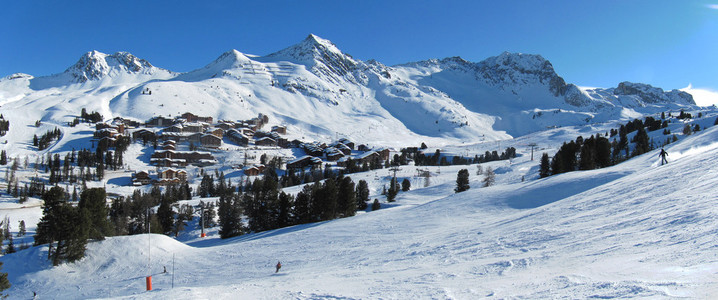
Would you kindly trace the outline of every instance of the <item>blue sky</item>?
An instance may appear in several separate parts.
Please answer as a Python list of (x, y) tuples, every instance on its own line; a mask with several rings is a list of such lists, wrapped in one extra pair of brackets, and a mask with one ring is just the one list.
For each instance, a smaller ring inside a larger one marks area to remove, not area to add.
[(62, 72), (77, 61), (83, 53), (93, 50), (109, 53), (128, 51), (162, 68), (183, 72), (202, 67), (230, 49), (252, 54), (265, 55), (299, 42), (311, 33), (332, 41), (342, 50), (361, 60), (375, 59), (388, 65), (457, 55), (471, 61), (479, 61), (505, 51), (540, 54), (551, 61), (558, 74), (568, 82), (584, 86), (612, 87), (623, 81), (645, 82), (665, 89), (684, 88), (690, 83), (695, 87), (718, 91), (718, 1), (420, 1), (288, 1), (6, 1), (0, 14), (0, 76), (21, 72), (39, 76)]

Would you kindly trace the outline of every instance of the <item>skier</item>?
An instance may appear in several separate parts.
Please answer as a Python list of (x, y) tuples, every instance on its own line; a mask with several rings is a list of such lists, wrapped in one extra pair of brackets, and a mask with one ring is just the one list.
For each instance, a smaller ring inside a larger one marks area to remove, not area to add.
[(660, 153), (659, 154), (660, 158), (661, 156), (661, 165), (669, 163), (667, 162), (666, 156), (668, 155), (666, 151), (662, 148)]
[(277, 265), (276, 263), (276, 269), (275, 273), (277, 273), (280, 269), (282, 267), (281, 262), (278, 261)]

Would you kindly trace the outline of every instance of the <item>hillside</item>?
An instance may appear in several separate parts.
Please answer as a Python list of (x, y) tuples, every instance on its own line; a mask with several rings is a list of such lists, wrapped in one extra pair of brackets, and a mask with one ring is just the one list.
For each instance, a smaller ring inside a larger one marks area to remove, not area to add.
[[(10, 294), (17, 298), (37, 290), (42, 297), (55, 298), (127, 297), (132, 298), (245, 298), (262, 299), (383, 298), (580, 297), (671, 297), (706, 298), (718, 292), (714, 280), (718, 267), (714, 252), (717, 221), (713, 207), (718, 161), (718, 126), (666, 147), (671, 162), (660, 167), (656, 150), (607, 169), (569, 173), (523, 183), (514, 179), (533, 163), (523, 158), (512, 163), (496, 162), (489, 165), (499, 170), (497, 187), (479, 188), (479, 176), (471, 175), (471, 190), (457, 195), (452, 192), (457, 167), (443, 167), (431, 186), (400, 194), (396, 206), (346, 219), (292, 227), (219, 241), (213, 233), (207, 240), (187, 239), (188, 245), (161, 235), (116, 237), (90, 244), (86, 258), (78, 263), (49, 268), (45, 259), (47, 247), (37, 247), (2, 257), (13, 284)], [(153, 274), (155, 291), (144, 292), (144, 275)], [(161, 274), (163, 265), (171, 272), (174, 255), (174, 290), (171, 274)], [(280, 259), (284, 266), (278, 274), (274, 274), (273, 264)], [(152, 253), (151, 268), (147, 269), (147, 249)], [(405, 169), (400, 176), (411, 176), (412, 170)], [(379, 172), (363, 177), (386, 176)]]

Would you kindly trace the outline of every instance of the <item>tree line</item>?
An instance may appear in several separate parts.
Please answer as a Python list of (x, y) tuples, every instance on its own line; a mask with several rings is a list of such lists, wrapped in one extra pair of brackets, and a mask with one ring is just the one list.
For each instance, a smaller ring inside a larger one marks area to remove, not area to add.
[[(547, 153), (542, 154), (539, 171), (539, 176), (542, 178), (557, 174), (578, 170), (590, 170), (612, 166), (631, 158), (651, 151), (656, 148), (656, 143), (648, 136), (648, 132), (664, 129), (663, 134), (667, 136), (671, 134), (667, 127), (670, 120), (659, 120), (649, 116), (643, 120), (636, 119), (622, 125), (617, 129), (612, 129), (604, 135), (597, 134), (585, 139), (581, 136), (577, 137), (574, 141), (565, 142), (551, 159)], [(660, 142), (660, 147), (679, 140), (674, 133), (664, 141)], [(686, 124), (687, 131), (683, 129), (686, 135), (701, 128)], [(681, 111), (678, 117), (679, 119), (692, 118), (691, 114)], [(636, 132), (629, 141), (628, 134)], [(661, 113), (662, 118), (665, 118), (665, 113)], [(613, 138), (612, 142), (609, 138)]]

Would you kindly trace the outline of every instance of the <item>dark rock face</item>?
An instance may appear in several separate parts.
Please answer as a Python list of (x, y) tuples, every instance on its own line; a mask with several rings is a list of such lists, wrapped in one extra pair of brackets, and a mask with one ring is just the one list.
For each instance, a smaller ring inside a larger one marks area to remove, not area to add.
[(627, 82), (621, 82), (613, 91), (614, 95), (636, 96), (640, 98), (643, 102), (653, 104), (674, 102), (680, 104), (684, 104), (695, 105), (695, 102), (692, 96), (688, 93), (674, 89), (666, 93), (663, 89), (646, 84)]
[(83, 82), (102, 79), (103, 77), (108, 75), (113, 71), (124, 73), (139, 73), (143, 71), (151, 72), (152, 66), (148, 61), (139, 58), (127, 52), (119, 52), (109, 55), (97, 51), (93, 51), (85, 54), (79, 59), (77, 63), (66, 70), (65, 73), (71, 74), (76, 82)]

